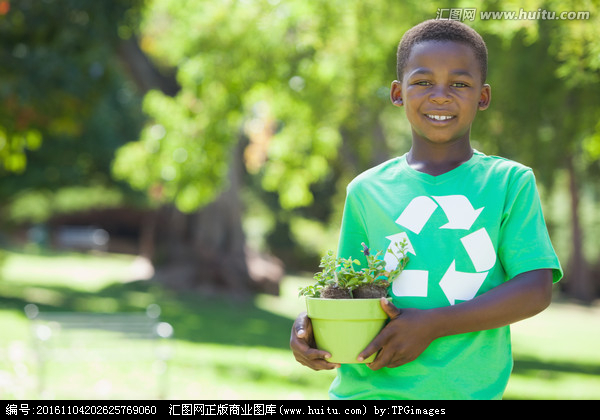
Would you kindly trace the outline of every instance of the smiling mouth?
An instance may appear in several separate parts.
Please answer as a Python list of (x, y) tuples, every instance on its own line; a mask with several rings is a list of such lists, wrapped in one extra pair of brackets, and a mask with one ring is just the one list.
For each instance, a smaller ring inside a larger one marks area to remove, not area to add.
[(425, 114), (428, 118), (433, 120), (440, 121), (446, 121), (455, 118), (455, 116), (449, 115), (439, 115), (429, 114)]

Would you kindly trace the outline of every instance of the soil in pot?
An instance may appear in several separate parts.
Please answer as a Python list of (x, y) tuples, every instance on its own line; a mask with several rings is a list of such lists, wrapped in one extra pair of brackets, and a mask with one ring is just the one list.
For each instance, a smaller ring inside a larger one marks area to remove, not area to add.
[(338, 285), (333, 285), (323, 288), (320, 293), (320, 298), (335, 299), (363, 299), (387, 297), (388, 293), (387, 286), (381, 285), (368, 284), (356, 288), (352, 293), (347, 289), (338, 287)]
[(372, 284), (368, 284), (359, 287), (353, 291), (352, 295), (356, 299), (379, 298), (388, 296), (387, 286), (381, 286)]
[(334, 285), (328, 286), (322, 289), (320, 293), (320, 298), (335, 299), (351, 299), (352, 295), (348, 289), (338, 287), (335, 283)]

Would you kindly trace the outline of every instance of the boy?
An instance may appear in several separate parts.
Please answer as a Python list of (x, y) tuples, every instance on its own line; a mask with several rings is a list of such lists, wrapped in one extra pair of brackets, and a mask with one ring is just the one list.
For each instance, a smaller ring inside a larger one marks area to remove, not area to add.
[(417, 25), (405, 34), (398, 48), (398, 80), (391, 83), (392, 104), (404, 108), (412, 129), (412, 147), (408, 153), (362, 173), (349, 184), (340, 235), (339, 256), (361, 258), (360, 245), (363, 241), (374, 251), (387, 249), (393, 241), (404, 238), (409, 242), (409, 264), (390, 287), (391, 303), (384, 299), (380, 303), (391, 320), (359, 357), (359, 361), (378, 351), (376, 359), (370, 364), (335, 364), (327, 362), (328, 353), (315, 349), (310, 322), (303, 313), (293, 325), (290, 345), (298, 362), (317, 370), (339, 368), (329, 391), (332, 399), (498, 399), (502, 397), (512, 369), (509, 324), (534, 315), (545, 309), (551, 301), (552, 284), (562, 278), (562, 270), (548, 236), (532, 170), (517, 163), (473, 150), (470, 144), (470, 128), (478, 110), (484, 110), (490, 105), (491, 87), (486, 83), (487, 49), (479, 34), (463, 23), (450, 20), (430, 20)]

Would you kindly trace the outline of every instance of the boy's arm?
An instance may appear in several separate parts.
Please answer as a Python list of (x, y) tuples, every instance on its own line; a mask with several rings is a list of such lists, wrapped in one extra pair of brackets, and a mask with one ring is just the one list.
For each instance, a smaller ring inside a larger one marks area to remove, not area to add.
[(382, 306), (391, 319), (382, 331), (358, 357), (366, 358), (380, 349), (378, 356), (369, 366), (373, 371), (385, 367), (397, 367), (417, 358), (433, 340), (440, 337), (496, 328), (504, 326), (532, 316), (542, 311), (550, 304), (552, 293), (552, 270), (542, 269), (523, 273), (471, 300), (456, 305), (426, 310), (410, 309), (399, 309), (386, 300), (382, 300)]

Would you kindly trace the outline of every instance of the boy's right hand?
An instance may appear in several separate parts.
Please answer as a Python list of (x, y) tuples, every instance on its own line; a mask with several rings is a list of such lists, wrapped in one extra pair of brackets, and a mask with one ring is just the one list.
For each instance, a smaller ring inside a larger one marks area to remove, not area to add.
[(306, 313), (302, 312), (296, 319), (292, 327), (290, 342), (290, 347), (297, 361), (302, 364), (314, 370), (329, 370), (340, 366), (340, 364), (328, 362), (326, 359), (332, 356), (326, 351), (316, 349), (311, 322)]

